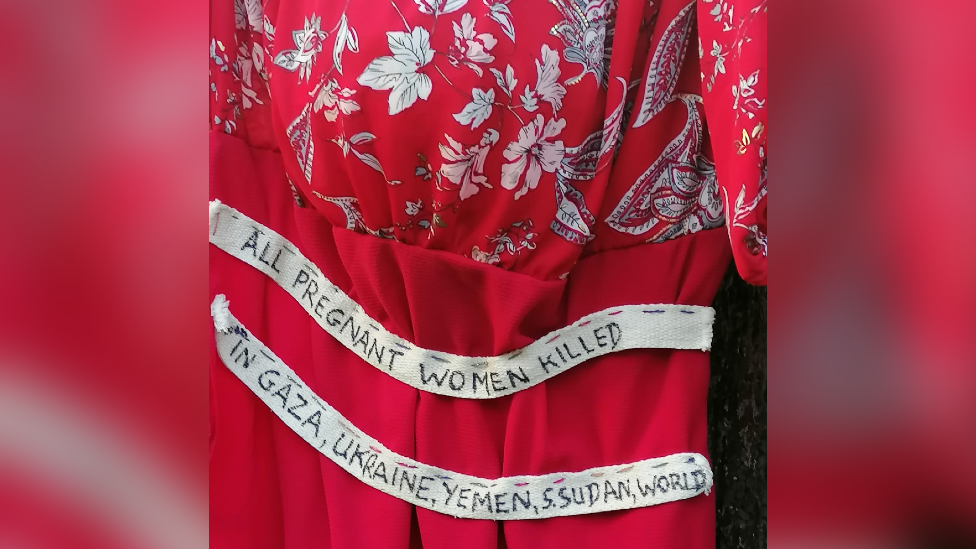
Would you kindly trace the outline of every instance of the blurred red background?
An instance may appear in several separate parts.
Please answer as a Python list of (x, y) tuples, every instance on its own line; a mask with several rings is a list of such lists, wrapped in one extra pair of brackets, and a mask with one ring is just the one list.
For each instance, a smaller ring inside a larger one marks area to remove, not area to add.
[[(209, 335), (203, 207), (206, 196), (207, 10), (203, 3), (21, 2), (0, 6), (0, 48), (8, 54), (0, 84), (0, 164), (2, 171), (0, 270), (0, 547), (203, 547), (207, 542), (207, 339)], [(971, 163), (975, 149), (972, 32), (976, 3), (965, 1), (833, 0), (818, 2), (781, 2), (774, 6), (768, 52), (773, 84), (771, 170), (774, 203), (769, 385), (769, 544), (773, 547), (955, 547), (976, 546), (976, 316), (976, 248), (968, 210), (976, 201)]]

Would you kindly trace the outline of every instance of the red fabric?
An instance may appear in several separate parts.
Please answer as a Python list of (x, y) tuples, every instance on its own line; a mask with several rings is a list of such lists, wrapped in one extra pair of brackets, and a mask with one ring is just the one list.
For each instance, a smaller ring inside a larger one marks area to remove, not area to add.
[(742, 277), (757, 285), (766, 283), (766, 0), (553, 0), (549, 2), (512, 2), (508, 0), (379, 0), (348, 2), (269, 0), (212, 0), (211, 83), (211, 129), (240, 137), (256, 147), (282, 151), (287, 175), (304, 199), (335, 225), (421, 247), (448, 251), (542, 279), (555, 279), (568, 273), (581, 256), (651, 242), (662, 242), (725, 224)]
[[(298, 373), (308, 385), (355, 424), (397, 452), (446, 468), (486, 477), (574, 470), (680, 452), (707, 453), (705, 420), (708, 373), (708, 354), (695, 351), (644, 350), (619, 352), (589, 362), (544, 383), (511, 396), (485, 402), (463, 400), (422, 393), (364, 363), (323, 331), (290, 296), (263, 274), (211, 246), (210, 294), (226, 293), (234, 314)], [(297, 208), (286, 188), (279, 154), (249, 148), (242, 140), (214, 133), (211, 139), (211, 198), (218, 198), (289, 238), (336, 283), (388, 329), (421, 345), (456, 353), (487, 355), (509, 351), (591, 312), (619, 304), (643, 302), (710, 303), (728, 256), (726, 236), (722, 231), (707, 231), (660, 245), (605, 252), (580, 261), (565, 281), (542, 281), (440, 252), (419, 249), (334, 228), (314, 210)], [(494, 522), (457, 519), (413, 507), (357, 481), (296, 436), (223, 365), (214, 349), (211, 353), (211, 547), (468, 548), (610, 547), (643, 548), (654, 542), (669, 547), (711, 548), (714, 544), (714, 495), (635, 510), (533, 521)]]
[[(765, 0), (549, 0), (356, 0), (211, 0), (211, 194), (289, 238), (334, 281), (387, 329), (423, 347), (470, 355), (502, 355), (590, 312), (621, 304), (650, 303), (710, 304), (732, 253), (743, 276), (754, 283), (766, 283)], [(706, 453), (705, 431), (708, 355), (691, 351), (626, 351), (603, 357), (513, 396), (481, 403), (420, 393), (362, 362), (318, 327), (291, 297), (260, 273), (212, 247), (211, 294), (226, 293), (236, 316), (345, 416), (395, 451), (444, 468), (485, 477), (576, 470), (682, 452)], [(453, 548), (458, 547), (713, 547), (713, 498), (703, 497), (632, 511), (500, 524), (459, 520), (411, 506), (362, 484), (321, 456), (280, 423), (222, 364), (214, 351), (211, 376), (211, 528), (213, 547)]]

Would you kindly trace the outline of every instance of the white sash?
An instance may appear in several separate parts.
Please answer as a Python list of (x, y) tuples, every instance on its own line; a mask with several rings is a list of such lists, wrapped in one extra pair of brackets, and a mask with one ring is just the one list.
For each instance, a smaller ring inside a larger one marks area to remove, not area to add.
[(425, 349), (389, 332), (378, 322), (368, 316), (358, 304), (333, 284), (290, 242), (279, 234), (218, 201), (210, 202), (209, 240), (215, 246), (266, 274), (294, 298), (321, 327), (364, 361), (404, 383), (423, 391), (459, 398), (486, 399), (501, 397), (531, 387), (590, 359), (623, 350), (660, 348), (708, 350), (711, 344), (714, 310), (709, 307), (663, 304), (617, 306), (590, 314), (522, 348), (500, 356), (472, 357)]
[(535, 476), (518, 476), (490, 479), (471, 476), (428, 465), (395, 453), (356, 427), (303, 383), (301, 379), (233, 316), (223, 295), (218, 295), (210, 306), (216, 331), (216, 346), (221, 359), (286, 425), (325, 456), (361, 481), (381, 491), (417, 506), (461, 518), (496, 520), (538, 519), (644, 507), (690, 498), (712, 490), (712, 472), (706, 459), (698, 453), (684, 453), (624, 464), (593, 468), (578, 472), (560, 472)]

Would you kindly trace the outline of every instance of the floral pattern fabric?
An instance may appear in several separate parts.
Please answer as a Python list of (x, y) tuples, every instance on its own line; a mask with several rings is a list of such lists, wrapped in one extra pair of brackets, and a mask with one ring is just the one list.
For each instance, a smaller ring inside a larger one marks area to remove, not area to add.
[(334, 225), (415, 246), (446, 251), (546, 280), (563, 277), (582, 256), (612, 249), (658, 243), (725, 226), (740, 273), (752, 283), (766, 283), (766, 0), (343, 0), (338, 2), (281, 0), (212, 0), (210, 55), (211, 129), (242, 138), (255, 147), (281, 151), (297, 202), (321, 211)]

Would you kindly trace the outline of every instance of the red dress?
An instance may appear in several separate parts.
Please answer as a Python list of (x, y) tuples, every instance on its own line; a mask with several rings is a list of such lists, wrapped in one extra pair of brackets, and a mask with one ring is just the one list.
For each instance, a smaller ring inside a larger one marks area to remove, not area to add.
[[(501, 356), (599, 310), (643, 303), (709, 305), (732, 251), (741, 275), (755, 284), (766, 283), (766, 141), (765, 0), (693, 1), (455, 0), (373, 1), (211, 0), (211, 195), (286, 239), (385, 330), (419, 347), (468, 356)], [(706, 455), (705, 426), (708, 356), (699, 350), (633, 349), (602, 356), (517, 393), (490, 400), (460, 399), (421, 391), (373, 368), (326, 332), (284, 288), (225, 252), (211, 246), (211, 297), (225, 293), (237, 318), (320, 396), (356, 426), (401, 455), (453, 471), (489, 478), (580, 470), (685, 452)], [(592, 547), (713, 547), (714, 505), (709, 495), (629, 510), (534, 520), (466, 520), (411, 505), (356, 480), (288, 429), (224, 364), (215, 349), (211, 363), (211, 542), (214, 547)]]

